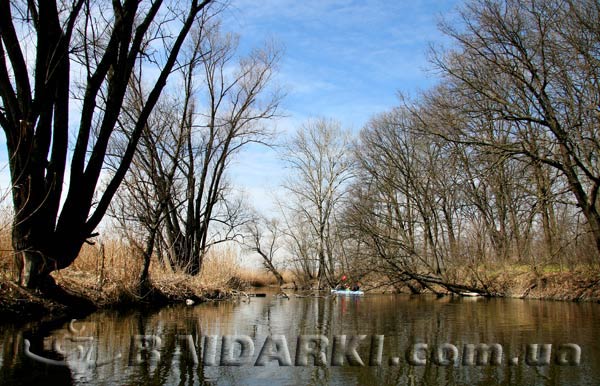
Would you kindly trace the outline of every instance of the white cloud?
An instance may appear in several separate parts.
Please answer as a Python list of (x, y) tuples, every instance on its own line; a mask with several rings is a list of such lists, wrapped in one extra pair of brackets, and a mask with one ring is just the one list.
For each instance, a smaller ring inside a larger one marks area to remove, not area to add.
[[(248, 49), (272, 38), (286, 48), (276, 80), (289, 92), (282, 104), (286, 117), (274, 123), (280, 132), (289, 133), (309, 118), (320, 116), (339, 120), (347, 128), (357, 132), (373, 115), (389, 109), (397, 104), (397, 91), (409, 92), (425, 88), (434, 81), (426, 74), (427, 62), (425, 56), (428, 43), (442, 38), (437, 31), (437, 22), (442, 12), (446, 12), (454, 7), (453, 3), (432, 1), (395, 2), (383, 0), (352, 1), (342, 0), (317, 1), (269, 0), (261, 2), (238, 0), (225, 13), (224, 27), (241, 34), (241, 46)], [(263, 148), (251, 148), (240, 154), (232, 166), (231, 178), (235, 185), (243, 189), (255, 207), (264, 212), (276, 210), (271, 192), (282, 193), (281, 186), (285, 172), (275, 150)]]

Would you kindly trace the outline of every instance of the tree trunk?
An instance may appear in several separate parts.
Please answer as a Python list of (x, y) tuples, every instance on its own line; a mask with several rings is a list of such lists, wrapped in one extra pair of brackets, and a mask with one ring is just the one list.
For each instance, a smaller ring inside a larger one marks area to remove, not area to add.
[(284, 284), (284, 280), (281, 274), (280, 273), (270, 261), (266, 262), (265, 261), (268, 270), (274, 275), (277, 281), (279, 287), (280, 287)]
[(38, 253), (31, 251), (21, 251), (15, 253), (15, 263), (17, 267), (17, 281), (21, 286), (31, 288), (38, 287), (40, 283), (44, 281), (45, 274), (42, 272), (43, 260), (40, 253)]
[(74, 233), (67, 241), (52, 231), (50, 234), (39, 228), (44, 219), (34, 213), (26, 217), (17, 214), (13, 223), (12, 236), (12, 242), (17, 270), (17, 281), (21, 286), (29, 288), (43, 288), (54, 283), (49, 274), (56, 270), (65, 268), (71, 264), (77, 256), (85, 239)]
[(83, 242), (80, 243), (78, 248), (72, 243), (63, 250), (61, 248), (62, 253), (56, 252), (54, 247), (50, 250), (43, 248), (27, 247), (23, 247), (23, 243), (17, 242), (20, 247), (14, 247), (15, 251), (15, 262), (17, 269), (17, 281), (19, 285), (29, 288), (44, 288), (54, 283), (50, 276), (50, 272), (65, 268), (71, 264), (77, 256)]

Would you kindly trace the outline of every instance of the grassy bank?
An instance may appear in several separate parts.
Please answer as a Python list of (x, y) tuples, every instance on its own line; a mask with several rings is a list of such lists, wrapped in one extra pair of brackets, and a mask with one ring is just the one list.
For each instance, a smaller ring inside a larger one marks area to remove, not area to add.
[(487, 274), (491, 285), (498, 294), (508, 297), (573, 301), (591, 301), (600, 302), (600, 270), (587, 265), (582, 265), (568, 268), (555, 265), (550, 265), (539, 268), (533, 268), (529, 266), (514, 265), (504, 266)]
[(38, 292), (24, 289), (14, 283), (15, 274), (10, 239), (5, 232), (0, 232), (0, 316), (1, 320), (52, 318), (59, 317), (67, 313), (111, 307), (154, 306), (191, 300), (195, 303), (211, 300), (220, 300), (230, 298), (237, 292), (252, 286), (264, 286), (277, 284), (275, 280), (269, 273), (259, 269), (249, 269), (241, 266), (238, 252), (230, 248), (213, 248), (205, 258), (201, 274), (193, 277), (155, 261), (150, 265), (150, 291), (143, 296), (139, 294), (138, 285), (142, 264), (139, 254), (118, 240), (104, 240), (103, 244), (85, 245), (76, 261), (68, 268), (51, 273), (60, 291), (55, 298), (59, 299), (72, 298), (77, 307), (67, 306), (63, 302), (49, 299)]
[[(483, 289), (497, 297), (537, 299), (571, 301), (587, 301), (600, 302), (600, 268), (590, 265), (583, 265), (568, 267), (551, 264), (535, 267), (519, 264), (506, 264), (489, 265), (474, 267), (464, 267), (447, 271), (444, 276), (445, 280), (450, 283), (456, 283)], [(363, 283), (367, 283), (373, 292), (402, 293), (411, 293), (410, 288), (403, 282), (393, 282), (388, 275), (370, 274), (362, 279)], [(423, 293), (452, 294), (448, 289), (438, 285), (431, 285), (431, 288), (421, 288)]]

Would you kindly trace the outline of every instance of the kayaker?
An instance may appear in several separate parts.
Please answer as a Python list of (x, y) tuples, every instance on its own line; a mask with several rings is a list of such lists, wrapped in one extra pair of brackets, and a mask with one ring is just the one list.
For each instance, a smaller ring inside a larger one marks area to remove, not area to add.
[(336, 285), (334, 289), (337, 290), (346, 289), (348, 288), (348, 284), (346, 282), (347, 278), (346, 275), (343, 275)]
[(358, 282), (357, 281), (351, 289), (353, 291), (359, 291), (360, 289), (360, 283)]

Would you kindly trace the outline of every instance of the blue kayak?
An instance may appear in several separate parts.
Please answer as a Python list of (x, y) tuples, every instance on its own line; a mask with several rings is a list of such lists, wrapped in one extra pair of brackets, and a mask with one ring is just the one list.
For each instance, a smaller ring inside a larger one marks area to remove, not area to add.
[(349, 295), (360, 296), (364, 295), (364, 292), (360, 290), (354, 291), (347, 289), (338, 290), (332, 289), (331, 292), (332, 294), (339, 295)]

